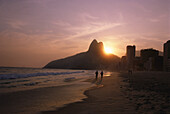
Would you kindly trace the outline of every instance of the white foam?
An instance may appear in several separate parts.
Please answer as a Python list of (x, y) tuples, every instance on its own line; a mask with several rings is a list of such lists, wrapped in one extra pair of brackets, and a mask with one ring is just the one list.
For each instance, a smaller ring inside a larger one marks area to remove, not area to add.
[(0, 74), (0, 78), (1, 80), (8, 79), (12, 79), (25, 78), (32, 77), (41, 76), (56, 75), (64, 75), (78, 73), (84, 73), (84, 71), (77, 71), (73, 72), (47, 72), (39, 73), (41, 72), (35, 73), (21, 74), (15, 74), (17, 73), (13, 74), (15, 73), (9, 74)]

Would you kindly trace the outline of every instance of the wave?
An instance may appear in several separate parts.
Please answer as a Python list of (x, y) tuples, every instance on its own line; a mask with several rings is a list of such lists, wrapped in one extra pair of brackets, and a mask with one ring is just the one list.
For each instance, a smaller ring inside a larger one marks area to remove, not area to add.
[(72, 81), (76, 79), (75, 77), (68, 77), (70, 78), (66, 78), (65, 77), (64, 82), (68, 82)]
[(39, 84), (41, 82), (32, 82), (30, 83), (26, 83), (22, 85), (29, 86), (33, 86)]
[(32, 77), (41, 76), (56, 75), (64, 75), (78, 73), (82, 73), (85, 71), (77, 71), (73, 72), (45, 72), (39, 73), (41, 72), (35, 73), (21, 74), (15, 74), (17, 73), (9, 74), (0, 74), (0, 80), (11, 79), (25, 78)]
[(19, 80), (15, 81), (10, 81), (4, 82), (0, 82), (0, 85), (5, 85), (17, 82), (22, 82), (31, 81), (29, 80)]

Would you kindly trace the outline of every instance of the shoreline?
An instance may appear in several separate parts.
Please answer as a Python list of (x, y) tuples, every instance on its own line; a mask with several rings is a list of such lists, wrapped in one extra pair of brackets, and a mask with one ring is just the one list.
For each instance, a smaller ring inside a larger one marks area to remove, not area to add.
[[(89, 99), (89, 91), (90, 91), (101, 88), (102, 87), (104, 86), (101, 84), (101, 79), (98, 81), (97, 82), (95, 78), (91, 78), (87, 79), (81, 82), (87, 82), (91, 84), (95, 84), (94, 83), (96, 84), (91, 87), (85, 89), (83, 93), (83, 95), (87, 96), (86, 97), (79, 100), (81, 101), (72, 102), (72, 103), (65, 104), (61, 107), (59, 107), (57, 108), (56, 106), (56, 110), (43, 111), (39, 113), (42, 114), (43, 114), (46, 113), (44, 114), (48, 113), (46, 114), (51, 113), (49, 114), (54, 113), (55, 113), (59, 114), (57, 113), (63, 110), (65, 110), (65, 108), (69, 107), (75, 104), (83, 103), (93, 98), (90, 97)], [(62, 111), (61, 113), (63, 113)]]
[(26, 113), (30, 114), (40, 113), (41, 111), (52, 110), (56, 109), (58, 107), (62, 107), (66, 104), (69, 104), (74, 102), (83, 101), (81, 100), (87, 97), (83, 94), (83, 93), (85, 89), (91, 86), (92, 85), (86, 82), (82, 82), (81, 84), (77, 84), (58, 86), (54, 86), (41, 88), (37, 88), (35, 89), (22, 91), (12, 92), (0, 94), (0, 113), (4, 114), (19, 113)]
[(83, 103), (87, 102), (87, 101), (92, 99), (93, 98), (89, 97), (89, 91), (96, 90), (94, 89), (99, 89), (100, 87), (104, 87), (102, 86), (98, 86), (96, 85), (92, 87), (86, 89), (83, 93), (83, 94), (87, 97), (79, 100), (81, 101), (77, 101), (72, 103), (65, 104), (61, 107), (55, 109), (57, 110), (43, 111), (39, 113), (42, 114), (46, 114), (50, 113), (50, 114), (55, 113), (59, 114), (58, 113), (64, 114), (63, 113), (62, 111), (66, 109), (67, 110), (66, 108), (71, 107), (74, 105), (78, 105), (80, 102), (80, 104)]
[(127, 113), (127, 114), (131, 113), (135, 114), (142, 113), (170, 113), (170, 77), (168, 72), (134, 72), (129, 79), (129, 74), (124, 72), (120, 72), (115, 76), (114, 72), (110, 77), (104, 77), (102, 81), (101, 80), (101, 85), (93, 87), (85, 91), (84, 94), (88, 97), (82, 100), (82, 101), (69, 104), (64, 107), (56, 109), (57, 110), (47, 111), (41, 112), (41, 114), (71, 114), (69, 113), (78, 114), (95, 114), (93, 113), (102, 114), (111, 114), (115, 113), (118, 114)]
[(120, 74), (118, 73), (113, 72), (112, 76), (104, 77), (102, 81), (100, 78), (97, 82), (93, 82), (91, 83), (96, 83), (96, 86), (94, 86), (91, 88), (87, 89), (84, 93), (87, 97), (88, 98), (82, 99), (82, 101), (69, 104), (68, 104), (63, 107), (56, 109), (57, 110), (45, 111), (41, 112), (41, 114), (71, 114), (69, 113), (78, 114), (92, 114), (96, 113), (101, 114), (123, 113), (129, 112), (130, 113), (135, 113), (133, 114), (137, 113), (135, 112), (133, 104), (129, 103), (128, 99), (126, 99), (122, 92), (122, 84), (125, 84), (122, 81), (121, 77), (117, 76)]
[[(112, 72), (111, 76), (107, 75), (101, 80), (100, 75), (97, 81), (94, 77), (90, 77), (86, 79), (81, 81), (80, 83), (76, 83), (71, 85), (59, 86), (54, 86), (23, 91), (1, 94), (0, 95), (0, 111), (2, 114), (15, 113), (27, 113), (56, 114), (68, 114), (72, 113), (77, 114), (92, 114), (96, 113), (101, 114), (111, 114), (116, 113), (120, 114), (125, 113), (134, 113), (132, 114), (141, 113), (169, 113), (170, 111), (170, 73), (164, 72), (135, 72), (131, 75), (126, 72)], [(60, 104), (55, 104), (58, 102)]]

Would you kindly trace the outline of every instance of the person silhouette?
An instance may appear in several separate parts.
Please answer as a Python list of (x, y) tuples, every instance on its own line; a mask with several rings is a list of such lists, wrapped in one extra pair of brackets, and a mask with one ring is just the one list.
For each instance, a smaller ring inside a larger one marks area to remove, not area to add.
[(132, 75), (132, 70), (128, 70), (128, 73)]
[(98, 71), (95, 72), (96, 76), (96, 81), (98, 77)]
[(101, 71), (100, 75), (101, 73), (101, 80), (103, 77), (103, 71)]

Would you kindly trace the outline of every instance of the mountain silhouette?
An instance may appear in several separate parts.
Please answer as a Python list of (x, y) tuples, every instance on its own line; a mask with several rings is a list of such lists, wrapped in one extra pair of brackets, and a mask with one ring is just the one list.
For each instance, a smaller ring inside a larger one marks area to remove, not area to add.
[(99, 42), (99, 44), (95, 38), (90, 45), (88, 50), (87, 52), (83, 52), (66, 58), (52, 61), (43, 67), (45, 68), (49, 68), (64, 69), (104, 69), (116, 69), (116, 67), (120, 59), (119, 57), (113, 54), (105, 54), (104, 50), (104, 46), (102, 42)]

